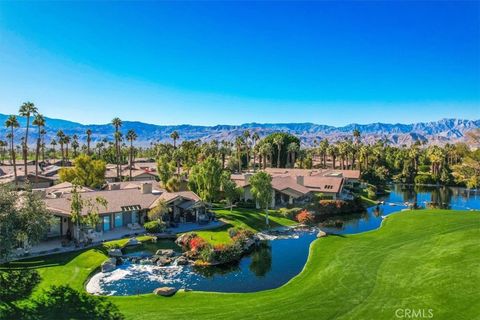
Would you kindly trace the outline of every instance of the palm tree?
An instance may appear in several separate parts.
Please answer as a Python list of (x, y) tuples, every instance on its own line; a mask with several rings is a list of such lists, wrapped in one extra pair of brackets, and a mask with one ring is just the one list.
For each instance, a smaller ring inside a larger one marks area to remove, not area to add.
[(71, 140), (70, 136), (66, 135), (64, 135), (63, 140), (63, 141), (65, 145), (65, 158), (68, 163), (69, 159), (69, 155), (68, 150), (69, 150), (68, 148)]
[(326, 161), (327, 151), (329, 144), (328, 139), (323, 139), (319, 144), (319, 152), (321, 156), (321, 162), (323, 162), (323, 168), (326, 168)]
[(119, 130), (119, 129), (122, 125), (122, 120), (117, 117), (112, 120), (112, 124), (115, 128), (115, 136), (114, 134), (115, 142), (116, 157), (117, 173), (117, 179), (120, 179), (120, 143), (121, 136)]
[(267, 168), (266, 163), (267, 157), (269, 157), (270, 161), (270, 165), (271, 167), (272, 159), (272, 155), (273, 149), (271, 143), (263, 141), (262, 142), (260, 146), (260, 154), (262, 155), (263, 165), (263, 169)]
[(225, 162), (226, 156), (230, 153), (230, 149), (228, 141), (223, 140), (222, 139), (221, 144), (219, 151), (221, 155), (222, 165), (222, 169), (226, 168), (225, 167)]
[(30, 117), (35, 114), (36, 114), (38, 110), (37, 109), (32, 102), (26, 102), (24, 103), (23, 103), (19, 110), (19, 115), (27, 118), (26, 127), (25, 138), (23, 142), (23, 151), (25, 179), (28, 179), (27, 165), (28, 149), (28, 136), (30, 121)]
[(179, 135), (177, 131), (174, 131), (170, 134), (170, 138), (173, 139), (173, 145), (176, 150), (176, 142), (178, 138), (179, 140)]
[(15, 155), (14, 136), (14, 129), (19, 127), (19, 124), (17, 119), (15, 115), (12, 115), (6, 120), (5, 125), (7, 128), (11, 128), (11, 131), (9, 135), (10, 139), (11, 155), (11, 159), (13, 163), (14, 171), (15, 184), (17, 185), (17, 180), (16, 159)]
[(132, 129), (127, 132), (126, 138), (130, 143), (130, 147), (129, 172), (129, 177), (131, 181), (132, 179), (132, 172), (134, 152), (133, 145), (133, 140), (134, 142), (137, 138), (138, 137), (134, 130), (133, 131)]
[(52, 138), (51, 142), (50, 143), (51, 147), (52, 145), (53, 151), (53, 155), (55, 161), (56, 159), (56, 147), (57, 143), (55, 139)]
[(336, 159), (338, 151), (337, 146), (333, 144), (332, 144), (328, 146), (327, 151), (328, 155), (332, 158), (333, 168), (334, 169), (336, 169)]
[(355, 144), (358, 145), (360, 142), (361, 137), (361, 133), (359, 129), (357, 128), (356, 127), (353, 131), (353, 135)]
[(281, 150), (282, 146), (284, 142), (284, 140), (283, 136), (279, 135), (276, 135), (273, 140), (273, 144), (277, 146), (277, 152), (278, 150), (277, 159), (277, 168), (280, 168), (280, 162), (281, 156), (280, 158)]
[(258, 132), (254, 132), (252, 136), (253, 150), (253, 166), (254, 172), (256, 169), (256, 157), (258, 149), (257, 144), (257, 143), (260, 138)]
[(60, 131), (57, 131), (56, 135), (58, 139), (58, 141), (60, 145), (61, 153), (61, 162), (62, 166), (65, 166), (65, 161), (64, 144), (64, 139), (65, 135), (63, 131), (62, 130), (58, 130)]
[(288, 157), (291, 167), (294, 168), (296, 159), (295, 160), (296, 154), (299, 150), (300, 149), (297, 143), (295, 142), (291, 142), (287, 147)]
[(45, 129), (43, 127), (40, 132), (41, 136), (41, 141), (42, 157), (42, 162), (45, 162), (45, 137), (47, 133)]
[(36, 114), (32, 124), (37, 126), (38, 130), (38, 134), (36, 147), (35, 160), (35, 179), (38, 184), (38, 165), (40, 149), (41, 145), (42, 133), (42, 129), (45, 125), (45, 118), (40, 114), (38, 113)]
[(91, 137), (92, 133), (91, 129), (87, 129), (86, 131), (87, 139), (86, 138), (87, 144), (87, 155), (90, 155), (90, 151)]
[(78, 154), (77, 151), (77, 150), (79, 147), (80, 146), (78, 142), (78, 137), (75, 133), (72, 137), (73, 140), (71, 145), (73, 149), (73, 157), (76, 158)]
[(250, 159), (250, 139), (251, 135), (249, 130), (244, 130), (243, 135), (244, 140), (246, 157), (247, 165), (247, 170), (249, 169)]
[(0, 140), (0, 151), (1, 159), (0, 163), (3, 164), (5, 159), (5, 148), (7, 145), (7, 141)]
[(242, 137), (240, 136), (238, 136), (235, 141), (236, 150), (238, 159), (238, 165), (239, 173), (243, 172), (242, 171), (242, 163), (241, 158), (242, 146), (244, 145), (244, 141)]

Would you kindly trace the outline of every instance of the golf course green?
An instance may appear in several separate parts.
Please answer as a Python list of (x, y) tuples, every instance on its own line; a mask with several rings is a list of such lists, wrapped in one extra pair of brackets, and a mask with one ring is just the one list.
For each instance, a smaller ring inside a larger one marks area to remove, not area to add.
[[(179, 291), (172, 297), (162, 297), (151, 294), (109, 298), (128, 319), (351, 319), (390, 319), (405, 318), (406, 313), (414, 312), (433, 319), (479, 319), (480, 297), (480, 212), (443, 210), (420, 210), (401, 212), (388, 216), (378, 230), (353, 235), (337, 236), (331, 235), (313, 242), (307, 264), (302, 272), (281, 288), (261, 292), (236, 294)], [(11, 263), (9, 267), (18, 268), (27, 267), (37, 269), (43, 279), (35, 293), (42, 294), (41, 290), (53, 284), (68, 284), (77, 290), (84, 290), (84, 284), (88, 278), (106, 258), (105, 247), (67, 254), (57, 255)]]

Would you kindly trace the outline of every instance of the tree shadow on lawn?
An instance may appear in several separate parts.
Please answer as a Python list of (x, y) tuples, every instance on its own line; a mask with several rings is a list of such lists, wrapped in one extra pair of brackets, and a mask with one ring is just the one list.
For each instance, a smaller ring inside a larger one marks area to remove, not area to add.
[(87, 248), (77, 251), (70, 252), (64, 253), (57, 253), (50, 255), (39, 257), (34, 257), (10, 262), (0, 265), (0, 270), (7, 270), (30, 269), (35, 269), (49, 267), (66, 265), (67, 264), (82, 254), (90, 250), (106, 255), (108, 254), (107, 249), (103, 246), (97, 246), (95, 247)]
[[(251, 213), (253, 212), (244, 211), (246, 212), (234, 212), (226, 214), (219, 214), (220, 217), (230, 221), (234, 220), (238, 221), (255, 230), (260, 231), (268, 228), (265, 222), (265, 214), (258, 212)], [(284, 226), (278, 223), (271, 219), (270, 218), (269, 223), (270, 228)], [(277, 217), (279, 216), (269, 214), (270, 217)]]

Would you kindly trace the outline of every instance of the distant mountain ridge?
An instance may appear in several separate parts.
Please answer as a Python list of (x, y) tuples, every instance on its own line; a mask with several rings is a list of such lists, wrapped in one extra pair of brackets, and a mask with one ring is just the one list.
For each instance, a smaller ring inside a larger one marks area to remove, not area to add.
[[(124, 134), (132, 128), (139, 135), (135, 145), (147, 146), (152, 142), (161, 142), (170, 141), (170, 133), (175, 130), (180, 134), (180, 140), (199, 139), (203, 141), (218, 140), (233, 140), (245, 130), (257, 131), (262, 137), (271, 133), (281, 131), (291, 133), (298, 136), (305, 145), (313, 145), (314, 140), (328, 139), (333, 142), (346, 137), (351, 137), (354, 129), (360, 130), (363, 142), (372, 143), (381, 138), (387, 138), (392, 145), (408, 145), (417, 141), (423, 141), (429, 144), (438, 144), (453, 143), (465, 140), (465, 134), (469, 131), (480, 127), (480, 120), (450, 119), (442, 119), (438, 121), (403, 124), (374, 123), (370, 124), (351, 124), (339, 127), (309, 123), (248, 123), (240, 125), (218, 125), (214, 126), (182, 125), (157, 125), (133, 121), (124, 121), (121, 129)], [(92, 144), (104, 138), (112, 140), (114, 130), (111, 124), (93, 125), (86, 125), (71, 121), (60, 119), (55, 119), (46, 117), (47, 142), (54, 138), (57, 131), (61, 129), (68, 135), (77, 134), (80, 142), (84, 143), (86, 139), (86, 129), (92, 130)], [(0, 114), (0, 139), (6, 140), (7, 129), (3, 125), (8, 115)], [(18, 117), (22, 128), (17, 130), (17, 138), (24, 134), (25, 118)], [(37, 131), (33, 128), (31, 140), (32, 144)]]

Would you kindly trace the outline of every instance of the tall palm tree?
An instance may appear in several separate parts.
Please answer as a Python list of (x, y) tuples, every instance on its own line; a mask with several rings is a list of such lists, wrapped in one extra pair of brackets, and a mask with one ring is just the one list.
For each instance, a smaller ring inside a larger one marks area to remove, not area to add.
[(58, 139), (58, 143), (60, 144), (61, 154), (61, 162), (62, 166), (65, 166), (65, 161), (64, 144), (64, 139), (65, 135), (63, 131), (62, 130), (58, 130), (60, 131), (57, 131), (56, 135)]
[(263, 169), (265, 170), (267, 166), (266, 162), (267, 160), (267, 156), (270, 160), (270, 167), (272, 162), (273, 161), (271, 161), (273, 149), (271, 143), (263, 141), (262, 142), (260, 146), (260, 154), (262, 155), (263, 165)]
[(12, 115), (6, 120), (5, 125), (6, 127), (11, 129), (11, 131), (9, 135), (10, 139), (11, 155), (11, 159), (13, 164), (14, 170), (14, 174), (15, 182), (16, 186), (18, 184), (17, 179), (16, 159), (15, 155), (14, 134), (14, 129), (19, 127), (19, 124), (17, 119), (15, 115)]
[(45, 125), (45, 119), (42, 114), (36, 113), (32, 124), (38, 127), (38, 134), (36, 146), (35, 159), (35, 179), (38, 184), (38, 165), (40, 149), (41, 145), (42, 133), (42, 129)]
[(280, 161), (281, 157), (280, 157), (282, 146), (284, 142), (284, 140), (283, 136), (279, 135), (276, 135), (273, 140), (273, 144), (277, 146), (277, 153), (278, 151), (277, 158), (277, 168), (280, 168)]
[(69, 145), (71, 141), (71, 140), (70, 136), (66, 135), (64, 135), (63, 140), (63, 141), (65, 145), (65, 158), (68, 163), (69, 160)]
[(254, 172), (256, 169), (256, 158), (257, 152), (259, 148), (257, 146), (257, 142), (259, 141), (260, 137), (258, 133), (259, 132), (254, 132), (252, 136), (253, 150), (253, 166)]
[(238, 159), (238, 165), (239, 173), (243, 172), (242, 171), (242, 163), (241, 158), (242, 148), (244, 144), (244, 141), (242, 137), (240, 136), (238, 136), (235, 141), (236, 151)]
[(115, 128), (115, 136), (114, 134), (115, 141), (116, 159), (117, 175), (117, 179), (120, 179), (120, 142), (121, 136), (119, 130), (119, 129), (122, 125), (122, 120), (117, 117), (112, 120), (112, 124)]
[(219, 149), (220, 155), (221, 153), (222, 169), (226, 168), (225, 167), (225, 161), (226, 157), (230, 152), (230, 147), (228, 143), (228, 141), (222, 140), (220, 144), (221, 145)]
[(170, 138), (173, 139), (173, 145), (176, 150), (176, 142), (178, 138), (179, 140), (179, 135), (177, 131), (174, 131), (170, 134)]
[(361, 137), (361, 133), (359, 129), (357, 128), (356, 127), (353, 131), (353, 135), (355, 144), (358, 145), (360, 142)]
[(92, 133), (91, 129), (87, 129), (86, 131), (87, 139), (86, 138), (87, 144), (87, 155), (90, 155), (90, 151), (91, 137)]
[(41, 141), (42, 157), (42, 162), (45, 162), (45, 137), (47, 133), (47, 132), (43, 127), (40, 132), (41, 136)]
[(327, 154), (331, 157), (333, 166), (333, 169), (336, 169), (336, 159), (338, 151), (337, 146), (333, 144), (330, 144), (327, 149)]
[(51, 143), (50, 141), (50, 146), (51, 144), (53, 151), (53, 155), (55, 161), (56, 159), (56, 147), (57, 143), (55, 139), (52, 138)]
[(77, 156), (77, 149), (79, 148), (78, 137), (75, 133), (72, 137), (73, 142), (72, 140), (73, 157), (76, 158)]
[(293, 169), (295, 167), (296, 155), (296, 154), (299, 150), (300, 149), (297, 143), (295, 142), (291, 142), (287, 147), (288, 157), (290, 165)]
[(0, 163), (3, 164), (5, 159), (5, 148), (8, 144), (7, 145), (7, 141), (0, 140), (0, 154), (1, 156)]
[(33, 103), (29, 102), (24, 102), (20, 107), (19, 111), (19, 115), (23, 117), (26, 117), (26, 127), (25, 138), (23, 142), (23, 151), (25, 179), (28, 179), (27, 165), (28, 151), (28, 137), (30, 122), (30, 117), (38, 112), (37, 108), (35, 107)]
[(250, 141), (251, 135), (249, 130), (244, 130), (243, 135), (244, 140), (246, 157), (247, 165), (247, 170), (249, 169), (250, 159)]
[(133, 131), (132, 129), (127, 132), (126, 137), (127, 141), (131, 142), (130, 143), (130, 147), (129, 166), (129, 177), (131, 181), (132, 179), (132, 169), (134, 161), (133, 162), (134, 155), (133, 140), (134, 142), (137, 138), (138, 137), (134, 130)]
[(324, 139), (320, 141), (319, 146), (319, 151), (321, 158), (321, 163), (323, 163), (323, 165), (320, 165), (324, 168), (326, 168), (326, 161), (327, 151), (329, 144), (328, 139)]

